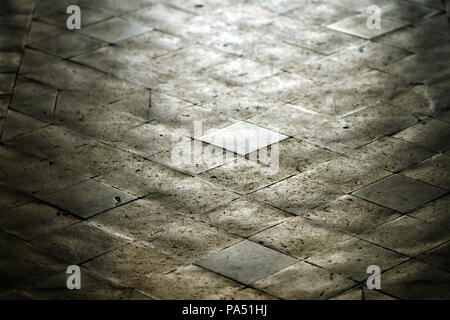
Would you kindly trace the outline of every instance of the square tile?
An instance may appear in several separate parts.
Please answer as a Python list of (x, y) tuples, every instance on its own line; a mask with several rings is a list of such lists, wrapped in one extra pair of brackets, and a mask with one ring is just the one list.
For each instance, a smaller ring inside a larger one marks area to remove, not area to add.
[(350, 195), (346, 195), (324, 205), (309, 211), (302, 216), (323, 225), (348, 233), (357, 234), (396, 218), (401, 215), (392, 210)]
[(399, 175), (392, 175), (361, 189), (352, 194), (359, 197), (393, 209), (401, 212), (406, 213), (447, 193), (445, 190)]
[(0, 73), (0, 95), (3, 94), (10, 94), (12, 91), (13, 84), (15, 80), (15, 73)]
[(6, 281), (10, 287), (18, 289), (21, 288), (32, 287), (39, 281), (51, 276), (55, 275), (66, 270), (69, 262), (64, 260), (60, 257), (54, 257), (35, 247), (27, 243), (19, 246), (0, 251), (0, 259), (2, 262), (0, 265), (0, 272), (2, 276), (1, 280), (2, 284)]
[(226, 278), (218, 274), (194, 265), (189, 265), (181, 267), (175, 271), (165, 275), (155, 282), (153, 286), (149, 288), (149, 292), (159, 298), (168, 300), (172, 299), (183, 300), (221, 300), (229, 298), (244, 288), (244, 286), (232, 280)]
[(43, 195), (40, 197), (45, 201), (70, 212), (82, 218), (86, 218), (130, 201), (136, 199), (134, 196), (96, 181), (92, 180), (89, 180), (51, 194)]
[(406, 255), (414, 257), (443, 243), (450, 239), (450, 231), (444, 227), (435, 224), (422, 221), (418, 219), (407, 216), (403, 216), (366, 232), (358, 237), (365, 240)]
[(355, 36), (367, 39), (372, 39), (382, 35), (400, 28), (408, 24), (409, 23), (397, 20), (390, 18), (383, 18), (381, 21), (381, 29), (372, 29), (372, 30), (367, 27), (367, 23), (369, 16), (365, 14), (359, 14), (361, 15), (352, 16), (344, 19), (338, 22), (326, 26), (331, 29), (336, 31), (346, 33)]
[(105, 184), (124, 191), (139, 197), (145, 196), (149, 194), (163, 190), (168, 185), (172, 185), (190, 177), (181, 173), (179, 173), (171, 169), (150, 161), (144, 160), (135, 162), (127, 163), (120, 167), (110, 171), (103, 175), (94, 178)]
[(268, 293), (278, 298), (290, 300), (322, 300), (330, 298), (347, 289), (356, 285), (357, 283), (340, 275), (335, 274), (323, 269), (304, 262), (300, 262), (255, 283), (253, 286), (258, 289)]
[(172, 184), (164, 184), (163, 186), (146, 197), (146, 199), (156, 200), (164, 204), (169, 209), (182, 214), (197, 216), (213, 209), (219, 206), (230, 202), (240, 197), (239, 195), (224, 188), (200, 179), (189, 177), (189, 178), (176, 181)]
[(390, 270), (382, 275), (382, 280), (381, 285), (383, 291), (401, 299), (416, 300), (422, 299), (433, 300), (446, 300), (450, 299), (450, 274), (441, 270), (424, 263), (412, 260), (395, 268)]
[(134, 242), (121, 248), (114, 250), (96, 258), (84, 264), (83, 266), (96, 273), (130, 288), (151, 289), (159, 279), (159, 277), (184, 265), (179, 261), (169, 257), (153, 249), (146, 242)]
[(24, 205), (13, 209), (7, 210), (0, 215), (0, 229), (9, 233), (17, 236), (28, 241), (75, 223), (79, 220), (55, 208), (38, 201), (34, 201)]
[(67, 58), (76, 56), (85, 52), (93, 50), (106, 44), (101, 42), (77, 33), (65, 33), (65, 34), (54, 37), (44, 41), (41, 41), (32, 45), (34, 47), (58, 57)]
[(261, 203), (247, 199), (239, 199), (228, 204), (211, 211), (199, 217), (199, 219), (224, 230), (242, 237), (248, 237), (258, 232), (282, 222), (291, 218), (292, 216), (282, 211)]
[(30, 243), (40, 248), (53, 256), (59, 257), (74, 264), (80, 264), (85, 261), (122, 246), (132, 241), (132, 239), (113, 233), (106, 229), (89, 222), (81, 222), (71, 226), (61, 229), (46, 236), (35, 240)]
[(13, 190), (8, 188), (4, 186), (0, 186), (0, 209), (5, 210), (9, 208), (13, 208), (32, 201), (34, 199), (30, 196), (26, 194), (22, 193), (21, 193), (17, 190)]
[(408, 168), (400, 172), (404, 176), (410, 177), (410, 178), (422, 181), (432, 185), (437, 186), (444, 189), (450, 190), (450, 157), (444, 154), (439, 154), (422, 162), (410, 168)]
[(221, 250), (237, 243), (243, 239), (227, 232), (202, 222), (196, 221), (189, 218), (178, 218), (176, 221), (166, 226), (159, 232), (149, 235), (148, 240), (151, 247), (174, 258), (187, 263), (192, 263), (202, 257), (210, 255)]
[(195, 263), (198, 265), (245, 284), (249, 284), (266, 277), (271, 274), (297, 262), (297, 260), (273, 250), (254, 243), (250, 241), (244, 240), (238, 244), (200, 260)]
[(434, 120), (427, 120), (406, 129), (398, 133), (393, 137), (397, 138), (402, 139), (415, 144), (424, 146), (430, 149), (440, 152), (444, 152), (450, 149), (450, 124), (442, 121), (433, 119)]
[(91, 37), (107, 42), (112, 43), (132, 37), (143, 33), (151, 30), (151, 29), (142, 25), (133, 23), (119, 18), (114, 18), (92, 25), (82, 29), (81, 32)]
[(222, 165), (235, 159), (235, 155), (232, 153), (197, 140), (192, 140), (192, 141), (182, 144), (177, 145), (169, 150), (152, 156), (147, 159), (156, 162), (180, 172), (186, 173), (192, 175), (198, 175), (205, 171), (207, 171)]
[(246, 85), (257, 81), (270, 76), (278, 72), (278, 70), (272, 67), (263, 65), (254, 61), (246, 59), (238, 59), (226, 63), (217, 65), (213, 67), (207, 71), (214, 79), (222, 81), (229, 84), (238, 85)]
[(239, 157), (235, 160), (202, 173), (198, 176), (213, 183), (218, 184), (242, 194), (247, 194), (277, 182), (293, 174), (291, 173), (286, 173), (279, 170), (277, 157), (275, 154), (272, 163), (262, 164)]
[(297, 258), (302, 259), (312, 256), (326, 248), (332, 248), (350, 238), (351, 236), (323, 225), (312, 222), (301, 217), (296, 217), (287, 221), (265, 230), (250, 237), (250, 240), (272, 248), (276, 250)]
[(348, 193), (390, 175), (390, 172), (374, 167), (369, 164), (345, 157), (339, 157), (339, 158), (320, 164), (300, 174), (306, 179), (318, 182), (340, 191)]
[(428, 149), (406, 141), (389, 137), (384, 137), (384, 138), (374, 141), (352, 152), (349, 152), (349, 157), (353, 158), (380, 168), (386, 170), (397, 172), (411, 166), (435, 155), (435, 153)]
[(448, 242), (438, 247), (426, 252), (423, 254), (417, 257), (417, 259), (422, 261), (436, 266), (448, 270), (446, 271), (450, 271), (450, 242)]
[(379, 265), (382, 272), (391, 268), (409, 259), (408, 257), (399, 254), (359, 239), (353, 238), (341, 243), (335, 247), (331, 248), (326, 248), (308, 258), (306, 261), (331, 271), (345, 276), (357, 281), (363, 281), (367, 279), (368, 275), (366, 271), (368, 266), (373, 265)]
[(43, 122), (18, 112), (12, 110), (8, 110), (6, 117), (4, 121), (3, 130), (1, 136), (1, 141), (6, 141), (11, 140), (22, 135), (36, 130), (44, 127), (48, 126), (48, 123)]
[(181, 215), (165, 207), (164, 204), (156, 200), (142, 199), (137, 200), (99, 214), (89, 219), (89, 221), (102, 226), (113, 232), (135, 239), (147, 241), (154, 235), (167, 229), (170, 224), (185, 219)]
[(277, 132), (270, 130), (245, 122), (240, 122), (230, 126), (213, 132), (198, 138), (201, 141), (214, 145), (242, 156), (268, 146), (272, 144), (288, 138), (288, 137)]
[(332, 188), (317, 182), (308, 180), (308, 178), (300, 175), (289, 178), (258, 191), (252, 194), (251, 198), (261, 201), (296, 215), (301, 215), (305, 212), (337, 198), (343, 194)]
[(429, 222), (433, 224), (442, 226), (450, 229), (450, 195), (449, 195), (432, 202), (412, 213), (410, 215), (421, 220)]

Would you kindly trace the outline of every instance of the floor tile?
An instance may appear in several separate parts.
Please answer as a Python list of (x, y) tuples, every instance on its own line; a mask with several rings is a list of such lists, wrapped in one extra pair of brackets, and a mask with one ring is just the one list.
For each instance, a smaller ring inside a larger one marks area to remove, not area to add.
[(135, 199), (135, 197), (129, 194), (95, 181), (93, 180), (89, 180), (51, 194), (43, 195), (40, 197), (45, 201), (81, 217), (86, 218), (130, 201)]
[(428, 204), (416, 211), (410, 214), (410, 215), (419, 219), (425, 221), (432, 223), (436, 225), (440, 225), (449, 229), (450, 229), (450, 196), (446, 196)]
[(113, 18), (87, 27), (82, 29), (81, 32), (89, 36), (106, 42), (113, 43), (131, 37), (138, 35), (145, 32), (150, 31), (150, 29), (142, 25), (133, 23), (117, 18)]
[(449, 291), (450, 277), (449, 273), (444, 272), (423, 263), (414, 261), (410, 261), (383, 274), (382, 279), (382, 290), (401, 299), (422, 299), (445, 300), (449, 298)]
[(450, 158), (444, 154), (439, 154), (418, 164), (410, 168), (401, 171), (401, 175), (406, 176), (413, 179), (419, 180), (438, 187), (449, 190), (450, 188)]
[(435, 155), (433, 151), (409, 142), (394, 138), (389, 137), (385, 137), (364, 146), (349, 154), (349, 156), (353, 158), (380, 168), (388, 171), (396, 172), (409, 167)]
[(13, 209), (7, 210), (0, 216), (0, 229), (9, 233), (17, 236), (28, 241), (40, 236), (44, 235), (77, 222), (78, 220), (59, 210), (38, 201), (35, 201)]
[(382, 272), (408, 260), (408, 257), (369, 243), (359, 239), (354, 238), (346, 241), (331, 249), (327, 248), (308, 258), (307, 261), (323, 268), (350, 278), (356, 281), (365, 281), (368, 277), (367, 268), (372, 265), (378, 265)]
[(219, 229), (203, 223), (186, 218), (184, 219), (179, 219), (175, 222), (170, 224), (161, 231), (157, 233), (150, 235), (149, 240), (151, 247), (172, 257), (187, 263), (192, 263), (197, 260), (221, 250), (241, 241), (242, 239)]
[(301, 174), (305, 179), (318, 182), (333, 188), (333, 189), (348, 193), (390, 175), (389, 171), (382, 170), (371, 166), (365, 163), (345, 157), (339, 157), (339, 158), (320, 164)]
[(319, 268), (303, 262), (298, 263), (257, 282), (252, 286), (277, 297), (290, 300), (321, 300), (330, 298), (338, 293), (355, 285), (357, 283), (338, 275), (334, 274), (324, 269)]
[(405, 26), (408, 23), (392, 18), (383, 18), (381, 21), (381, 29), (372, 29), (372, 30), (367, 27), (367, 21), (369, 17), (365, 14), (358, 15), (346, 18), (338, 22), (328, 25), (330, 29), (367, 39), (372, 39)]
[(40, 49), (53, 55), (65, 58), (76, 56), (85, 52), (93, 50), (103, 45), (103, 43), (77, 33), (65, 33), (65, 34), (51, 38), (45, 41), (42, 41), (33, 45), (33, 47)]
[(445, 190), (408, 178), (398, 175), (392, 175), (359, 190), (353, 193), (355, 195), (359, 197), (393, 209), (405, 213), (414, 209), (445, 194)]
[(265, 247), (261, 246), (249, 241), (244, 241), (217, 253), (200, 260), (196, 262), (197, 265), (206, 268), (242, 283), (249, 284), (266, 277), (271, 274), (297, 262), (297, 260)]
[(302, 215), (304, 212), (321, 205), (333, 199), (338, 198), (341, 194), (335, 190), (327, 186), (314, 181), (310, 181), (306, 178), (302, 176), (294, 176), (256, 192), (251, 195), (252, 198), (269, 204), (273, 206), (297, 215)]
[(183, 219), (180, 215), (168, 209), (162, 204), (156, 200), (138, 199), (122, 206), (117, 207), (90, 218), (89, 220), (96, 224), (100, 225), (118, 234), (121, 234), (134, 239), (139, 239), (147, 242), (152, 236), (167, 229), (170, 224)]
[(152, 287), (150, 292), (160, 299), (170, 299), (183, 300), (187, 299), (198, 300), (203, 300), (207, 299), (218, 300), (224, 299), (235, 294), (240, 290), (244, 288), (244, 286), (236, 282), (203, 268), (193, 265), (190, 265), (180, 268), (173, 272), (163, 276), (158, 284)]
[(322, 206), (309, 211), (303, 216), (307, 218), (330, 227), (332, 227), (344, 232), (355, 234), (361, 233), (368, 229), (384, 223), (400, 216), (400, 215), (392, 210), (358, 198), (350, 195), (346, 195), (341, 197)]
[(351, 237), (351, 236), (338, 231), (307, 220), (301, 217), (297, 217), (270, 228), (250, 237), (251, 240), (298, 258), (304, 259), (308, 257), (313, 256), (325, 248), (331, 248)]
[(240, 199), (220, 207), (198, 218), (199, 219), (224, 230), (242, 237), (248, 237), (258, 232), (282, 222), (292, 217), (291, 215), (267, 205), (246, 199)]
[(144, 160), (130, 163), (124, 165), (95, 178), (97, 180), (101, 182), (134, 195), (140, 197), (162, 190), (167, 186), (172, 185), (190, 177), (158, 164)]
[(52, 256), (59, 257), (73, 264), (79, 264), (87, 260), (95, 257), (122, 246), (133, 240), (112, 232), (97, 225), (87, 222), (81, 222), (54, 232), (31, 242), (34, 245), (40, 248)]
[(246, 122), (240, 122), (230, 126), (216, 131), (205, 136), (200, 137), (199, 140), (214, 145), (243, 156), (260, 149), (287, 138), (287, 136), (281, 134)]
[(82, 265), (92, 271), (104, 277), (118, 282), (127, 287), (136, 288), (151, 288), (156, 285), (158, 277), (174, 270), (183, 265), (181, 262), (171, 258), (153, 249), (145, 242), (134, 242), (120, 248), (107, 253)]
[(38, 129), (48, 126), (48, 124), (18, 112), (11, 110), (10, 109), (7, 113), (3, 128), (3, 131), (1, 137), (1, 141), (7, 141)]
[(450, 243), (448, 242), (438, 247), (426, 252), (423, 254), (417, 257), (417, 259), (436, 266), (448, 270), (446, 271), (450, 271), (449, 265), (450, 249)]
[(408, 141), (415, 144), (424, 146), (433, 150), (440, 152), (444, 152), (450, 149), (450, 124), (437, 120), (429, 120), (415, 125), (404, 130), (396, 134), (395, 137), (401, 139)]
[[(367, 241), (372, 242), (381, 246), (409, 256), (416, 256), (445, 242), (450, 238), (450, 232), (444, 228), (431, 223), (426, 223), (420, 220), (406, 216), (404, 216), (368, 231), (360, 236), (363, 239)], [(409, 230), (406, 232), (403, 230)]]

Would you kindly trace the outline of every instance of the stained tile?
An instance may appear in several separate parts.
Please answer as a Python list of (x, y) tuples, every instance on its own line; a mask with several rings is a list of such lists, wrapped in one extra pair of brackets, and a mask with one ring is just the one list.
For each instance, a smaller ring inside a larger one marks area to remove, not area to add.
[(85, 52), (93, 50), (103, 45), (103, 43), (77, 33), (65, 33), (65, 34), (51, 38), (50, 39), (33, 44), (33, 48), (34, 47), (59, 57), (66, 58), (73, 57)]
[(353, 158), (380, 168), (386, 170), (397, 172), (403, 169), (411, 166), (435, 155), (433, 151), (409, 142), (389, 137), (385, 137), (364, 146), (348, 154)]
[(396, 134), (394, 137), (408, 141), (412, 143), (418, 144), (439, 152), (444, 152), (450, 148), (450, 124), (437, 120), (428, 120), (415, 125), (404, 130)]
[(367, 279), (368, 275), (366, 271), (368, 266), (375, 265), (379, 265), (382, 272), (408, 260), (408, 257), (399, 254), (394, 252), (358, 239), (354, 238), (345, 241), (332, 249), (326, 248), (308, 258), (307, 261), (331, 271), (345, 276), (357, 281), (363, 281)]
[(429, 222), (435, 225), (439, 225), (450, 229), (450, 196), (446, 196), (428, 204), (416, 211), (410, 214), (410, 215), (419, 219), (425, 221)]
[(245, 240), (237, 244), (213, 255), (207, 257), (196, 262), (197, 265), (206, 268), (242, 283), (249, 284), (254, 282), (297, 262), (297, 260), (275, 251), (249, 241)]
[(201, 222), (195, 221), (185, 218), (169, 224), (161, 231), (151, 235), (148, 240), (151, 247), (174, 258), (182, 261), (186, 263), (191, 263), (201, 258), (212, 254), (239, 242), (242, 239), (229, 233)]
[(327, 299), (350, 287), (354, 286), (356, 282), (309, 264), (304, 262), (300, 262), (255, 283), (253, 286), (276, 297), (291, 300), (319, 300)]
[(439, 154), (418, 164), (410, 168), (401, 171), (402, 175), (434, 185), (444, 189), (450, 189), (450, 158), (444, 154)]
[(417, 257), (417, 259), (444, 269), (449, 270), (450, 244), (449, 242), (446, 243), (438, 247), (426, 252), (423, 254)]
[(119, 18), (114, 18), (92, 25), (82, 29), (81, 32), (91, 37), (107, 42), (113, 43), (131, 37), (141, 34), (150, 30), (150, 29), (142, 25), (129, 22)]
[(449, 273), (440, 270), (420, 262), (412, 260), (385, 273), (382, 277), (382, 289), (388, 293), (393, 295), (401, 299), (422, 299), (445, 300), (449, 299), (449, 291), (450, 277)]
[(346, 195), (322, 206), (309, 211), (303, 215), (304, 217), (325, 225), (332, 227), (345, 232), (357, 234), (375, 226), (382, 224), (399, 216), (399, 214), (390, 209), (382, 207), (373, 203), (366, 201), (350, 195)]
[(366, 232), (359, 236), (365, 240), (374, 243), (403, 254), (411, 256), (416, 256), (445, 242), (450, 238), (450, 232), (446, 229), (431, 223), (427, 223), (423, 221), (407, 216), (403, 216)]
[(336, 190), (314, 181), (310, 181), (306, 178), (302, 176), (294, 176), (256, 192), (251, 195), (252, 198), (269, 204), (273, 206), (297, 215), (301, 215), (308, 210), (321, 205), (342, 195)]
[(381, 21), (381, 29), (369, 29), (367, 26), (369, 16), (365, 14), (359, 14), (361, 15), (352, 16), (344, 19), (338, 22), (328, 25), (330, 29), (367, 39), (371, 39), (393, 31), (407, 25), (407, 22), (403, 22), (399, 20), (392, 18), (383, 18)]
[(45, 201), (81, 217), (86, 218), (130, 201), (136, 198), (131, 195), (98, 182), (92, 180), (88, 180), (57, 192), (40, 196)]
[(240, 199), (211, 211), (206, 214), (199, 217), (199, 219), (215, 226), (242, 237), (246, 237), (282, 222), (292, 217), (292, 216), (282, 211), (258, 202), (245, 199)]
[(7, 141), (22, 135), (44, 127), (48, 125), (47, 123), (40, 121), (28, 116), (18, 112), (11, 110), (9, 110), (6, 117), (1, 138), (2, 141)]
[(131, 239), (122, 236), (111, 232), (94, 224), (87, 222), (81, 222), (71, 226), (61, 229), (46, 236), (32, 241), (32, 244), (40, 248), (53, 256), (61, 257), (74, 264), (78, 264), (102, 254), (122, 246), (132, 241)]
[(334, 247), (351, 237), (351, 236), (325, 226), (312, 222), (300, 217), (296, 217), (256, 234), (249, 239), (253, 241), (272, 248), (276, 250), (298, 258), (303, 259), (314, 255), (322, 250)]
[(35, 238), (46, 234), (77, 222), (78, 220), (57, 209), (37, 201), (32, 202), (16, 208), (5, 211), (0, 216), (0, 229), (14, 235), (26, 240), (31, 240)]

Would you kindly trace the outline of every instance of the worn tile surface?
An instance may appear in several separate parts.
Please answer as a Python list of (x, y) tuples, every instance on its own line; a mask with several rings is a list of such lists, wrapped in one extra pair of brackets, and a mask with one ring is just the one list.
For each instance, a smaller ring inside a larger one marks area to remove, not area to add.
[[(441, 0), (245, 0), (98, 0), (5, 0), (0, 3), (0, 262), (0, 298), (19, 299), (339, 299), (367, 300), (448, 298), (450, 219), (450, 135), (449, 19)], [(86, 290), (66, 290), (66, 267), (79, 262), (86, 280)], [(381, 290), (368, 290), (365, 284), (367, 265), (379, 265), (383, 272)], [(81, 30), (67, 30), (67, 7), (75, 3), (82, 8)], [(370, 28), (370, 5), (381, 8), (381, 29)]]

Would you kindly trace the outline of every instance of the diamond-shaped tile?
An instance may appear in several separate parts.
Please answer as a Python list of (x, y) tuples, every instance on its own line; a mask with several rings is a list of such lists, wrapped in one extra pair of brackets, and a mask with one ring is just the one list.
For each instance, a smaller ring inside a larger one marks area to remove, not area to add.
[(122, 246), (132, 241), (132, 239), (119, 235), (92, 223), (85, 221), (70, 226), (52, 233), (44, 237), (35, 240), (30, 243), (40, 248), (53, 256), (62, 258), (67, 261), (77, 264)]
[(266, 277), (271, 274), (297, 262), (297, 260), (273, 250), (246, 240), (237, 244), (222, 251), (207, 257), (196, 262), (196, 264), (235, 280), (245, 284), (249, 284)]
[(382, 275), (382, 280), (381, 282), (382, 290), (401, 299), (409, 299), (413, 300), (422, 299), (429, 299), (433, 300), (438, 299), (442, 299), (446, 300), (450, 299), (450, 274), (446, 272), (421, 262), (412, 260), (408, 262), (390, 270)]
[(80, 31), (87, 35), (100, 40), (112, 43), (131, 37), (138, 35), (151, 30), (151, 29), (142, 25), (133, 23), (118, 18), (114, 18), (90, 26), (85, 28)]
[(436, 224), (422, 221), (405, 215), (401, 217), (366, 232), (358, 237), (365, 240), (406, 255), (415, 256), (442, 244), (450, 239), (450, 233), (448, 229)]
[(342, 276), (304, 262), (300, 262), (257, 282), (253, 286), (258, 289), (280, 298), (291, 300), (304, 300), (327, 299), (353, 286), (357, 283)]
[(439, 197), (445, 194), (445, 190), (408, 178), (398, 175), (393, 175), (361, 189), (353, 193), (355, 195), (362, 198), (390, 208), (405, 213)]
[(80, 217), (86, 218), (119, 205), (135, 199), (135, 197), (129, 194), (92, 180), (88, 180), (57, 192), (41, 196), (42, 199), (49, 203), (66, 210)]
[(349, 17), (342, 20), (333, 24), (328, 25), (327, 27), (333, 30), (349, 34), (354, 36), (361, 37), (367, 39), (372, 39), (407, 25), (408, 23), (392, 19), (385, 18), (381, 19), (381, 29), (368, 29), (367, 23), (369, 16), (365, 14), (361, 14), (355, 16)]
[(50, 232), (64, 227), (70, 224), (77, 222), (78, 220), (67, 214), (62, 213), (59, 209), (46, 205), (38, 201), (34, 201), (30, 203), (7, 211), (0, 215), (0, 229), (9, 233), (20, 237), (27, 240), (31, 240), (39, 236), (44, 235)]
[(245, 122), (239, 122), (230, 126), (200, 137), (199, 140), (219, 147), (238, 154), (244, 156), (250, 153), (270, 145), (288, 138), (288, 137), (277, 132), (273, 131)]
[(402, 175), (425, 182), (445, 189), (450, 190), (450, 157), (444, 154), (439, 154), (437, 155), (401, 172)]

